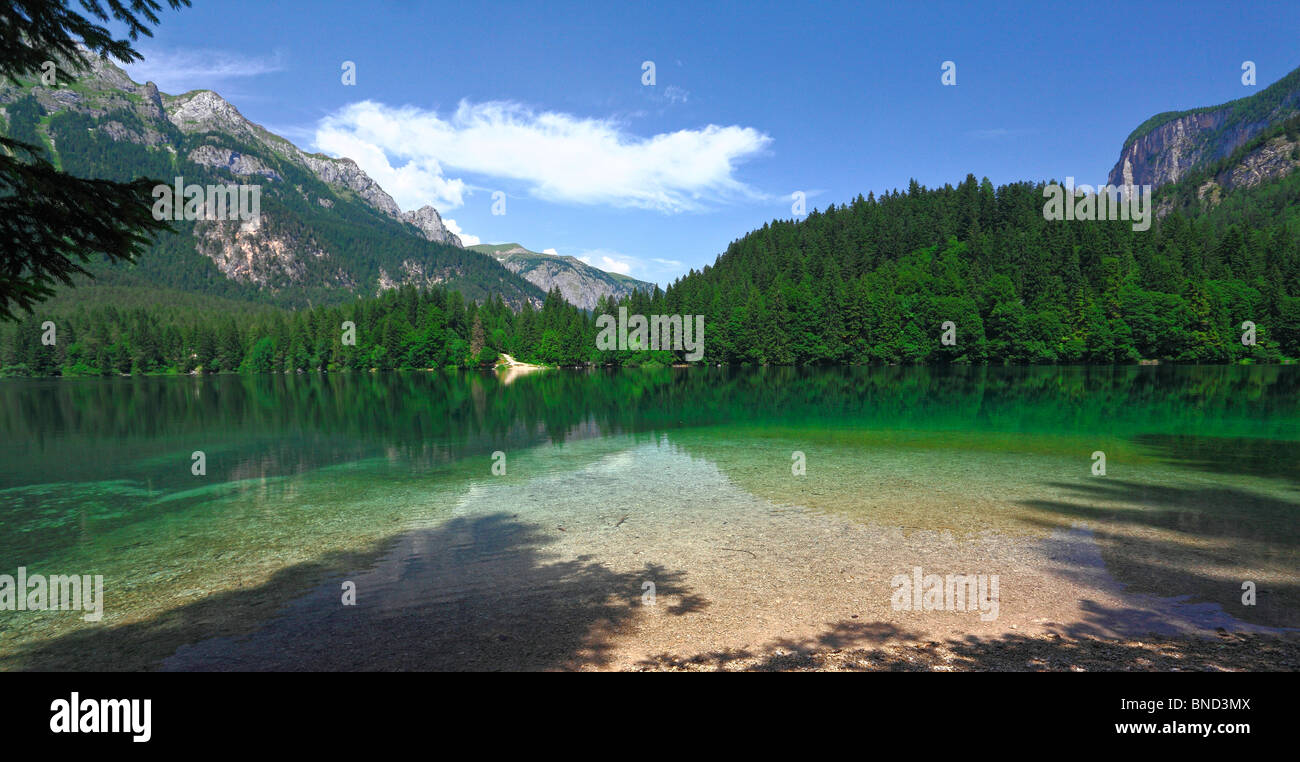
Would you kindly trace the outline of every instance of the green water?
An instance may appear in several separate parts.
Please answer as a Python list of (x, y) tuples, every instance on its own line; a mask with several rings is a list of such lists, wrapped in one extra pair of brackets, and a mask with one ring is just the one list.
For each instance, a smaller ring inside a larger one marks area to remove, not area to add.
[[(90, 624), (71, 612), (0, 612), (0, 667), (102, 668), (154, 666), (186, 643), (248, 633), (331, 575), (371, 567), (402, 538), (459, 527), (490, 537), (483, 518), (502, 516), (528, 527), (534, 543), (625, 543), (612, 533), (653, 496), (655, 531), (662, 542), (690, 544), (700, 511), (790, 514), (789, 522), (820, 515), (869, 526), (1026, 542), (1086, 526), (1109, 578), (1125, 590), (1217, 607), (1243, 623), (1296, 628), (1300, 501), (1300, 367), (1259, 367), (716, 369), (545, 371), (504, 381), (489, 373), (0, 381), (0, 573), (103, 574), (106, 588), (104, 619)], [(1262, 593), (1256, 607), (1234, 605), (1246, 579), (1258, 579)], [(190, 472), (195, 450), (206, 455), (206, 475)], [(1095, 451), (1106, 453), (1106, 475), (1092, 474)], [(601, 534), (574, 534), (587, 515)], [(505, 474), (493, 474), (494, 452), (505, 453)], [(795, 452), (802, 453), (806, 475), (791, 473)]]

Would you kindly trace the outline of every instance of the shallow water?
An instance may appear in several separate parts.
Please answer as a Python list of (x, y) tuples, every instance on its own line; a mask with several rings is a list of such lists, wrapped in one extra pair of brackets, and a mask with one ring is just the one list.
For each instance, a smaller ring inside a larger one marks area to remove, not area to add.
[[(0, 381), (0, 573), (104, 575), (104, 620), (84, 623), (79, 612), (0, 611), (0, 668), (569, 668), (628, 666), (662, 650), (688, 654), (809, 636), (839, 621), (882, 622), (902, 633), (978, 635), (1039, 626), (1101, 634), (1300, 627), (1297, 550), (1300, 533), (1300, 368), (918, 368), (547, 371), (502, 380), (491, 374), (358, 374), (323, 376)], [(970, 612), (897, 610), (889, 580), (918, 566), (938, 574), (1000, 574), (999, 617), (986, 623)], [(356, 583), (357, 606), (341, 605), (343, 581)], [(192, 452), (206, 453), (206, 475), (191, 474)], [(1255, 606), (1241, 602), (1245, 580), (1258, 588)], [(1095, 451), (1105, 452), (1106, 475), (1092, 474)], [(645, 583), (655, 584), (655, 605), (647, 605)], [(807, 473), (791, 472), (799, 452)]]

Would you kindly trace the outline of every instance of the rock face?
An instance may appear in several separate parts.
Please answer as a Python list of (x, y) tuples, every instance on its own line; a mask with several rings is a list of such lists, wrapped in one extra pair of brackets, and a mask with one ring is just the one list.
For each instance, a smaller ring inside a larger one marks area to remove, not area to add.
[(1228, 171), (1223, 183), (1227, 188), (1240, 187), (1250, 188), (1271, 180), (1283, 177), (1300, 167), (1300, 140), (1288, 140), (1284, 135), (1272, 139), (1247, 154)]
[(427, 205), (417, 210), (403, 213), (401, 218), (418, 228), (427, 239), (431, 241), (452, 245), (463, 248), (460, 238), (447, 229), (436, 209)]
[(1227, 157), (1271, 126), (1300, 112), (1300, 68), (1255, 95), (1213, 107), (1184, 112), (1170, 112), (1153, 117), (1132, 133), (1123, 146), (1120, 158), (1109, 174), (1109, 183), (1118, 186), (1130, 184), (1159, 186), (1178, 181), (1193, 169), (1211, 164)]
[(1225, 156), (1248, 138), (1237, 131), (1227, 136), (1227, 142), (1211, 143), (1204, 138), (1211, 133), (1220, 129), (1228, 119), (1225, 110), (1177, 118), (1125, 146), (1116, 167), (1111, 170), (1108, 181), (1115, 186), (1149, 184), (1155, 187), (1179, 180), (1192, 167)]
[(203, 145), (190, 152), (187, 157), (192, 162), (203, 165), (226, 170), (235, 175), (244, 176), (261, 175), (273, 180), (281, 180), (280, 175), (268, 167), (256, 157), (244, 155), (229, 149), (221, 148), (211, 145)]
[[(1300, 139), (1289, 138), (1284, 134), (1275, 137), (1253, 140), (1246, 151), (1212, 176), (1198, 183), (1195, 192), (1196, 201), (1202, 210), (1215, 206), (1234, 188), (1250, 188), (1285, 177), (1300, 168)], [(1157, 201), (1156, 216), (1162, 218), (1175, 208), (1174, 199), (1167, 196)]]
[(654, 284), (607, 272), (591, 266), (573, 257), (538, 253), (513, 243), (501, 245), (477, 245), (469, 248), (495, 257), (509, 270), (519, 275), (546, 293), (557, 287), (565, 300), (583, 309), (593, 309), (602, 296), (626, 297), (635, 291), (654, 291)]
[(310, 154), (298, 151), (300, 159), (321, 179), (327, 183), (347, 188), (378, 210), (396, 219), (400, 219), (401, 211), (393, 199), (352, 160), (347, 158), (337, 159), (317, 154)]
[(260, 142), (258, 133), (251, 123), (242, 116), (235, 107), (213, 91), (201, 90), (182, 95), (167, 98), (165, 105), (168, 120), (183, 132), (220, 132), (253, 142)]
[[(301, 239), (292, 236), (271, 234), (259, 228), (234, 221), (205, 221), (195, 224), (199, 251), (210, 258), (222, 273), (235, 282), (263, 285), (295, 281), (305, 276), (305, 263), (313, 259), (325, 258), (328, 254), (309, 237)], [(346, 273), (339, 273), (339, 285), (345, 287), (356, 285)]]

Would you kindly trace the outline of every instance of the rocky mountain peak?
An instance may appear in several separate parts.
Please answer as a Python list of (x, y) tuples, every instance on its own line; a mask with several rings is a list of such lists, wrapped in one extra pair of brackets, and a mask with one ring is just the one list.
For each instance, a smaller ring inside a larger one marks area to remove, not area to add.
[[(125, 71), (106, 57), (101, 57), (82, 44), (78, 44), (78, 49), (89, 65), (89, 71), (80, 77), (90, 76), (111, 88), (127, 90), (133, 90), (136, 86)], [(70, 61), (60, 61), (71, 70), (79, 68), (77, 63)]]
[(459, 237), (446, 228), (439, 214), (435, 208), (429, 205), (425, 205), (419, 209), (402, 213), (401, 219), (413, 225), (421, 231), (425, 238), (431, 241), (448, 244), (463, 248), (463, 244)]
[(564, 300), (584, 309), (593, 309), (602, 296), (625, 297), (636, 291), (653, 292), (654, 284), (608, 273), (570, 256), (561, 256), (532, 251), (516, 243), (501, 244), (479, 244), (467, 248), (495, 257), (505, 267), (546, 292), (558, 288)]
[(215, 92), (208, 90), (200, 90), (174, 97), (168, 112), (168, 118), (180, 131), (188, 133), (210, 131), (224, 132), (243, 136), (252, 134), (251, 124), (235, 107)]
[(150, 81), (145, 83), (141, 89), (141, 94), (144, 100), (144, 110), (151, 118), (160, 119), (165, 118), (165, 111), (160, 91), (154, 82)]

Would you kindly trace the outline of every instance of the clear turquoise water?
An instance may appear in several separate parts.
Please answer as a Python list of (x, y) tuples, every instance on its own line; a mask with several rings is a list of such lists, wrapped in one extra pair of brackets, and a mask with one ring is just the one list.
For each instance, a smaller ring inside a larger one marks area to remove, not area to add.
[[(635, 610), (590, 600), (612, 590), (635, 602), (646, 569), (706, 548), (729, 563), (761, 561), (770, 575), (798, 559), (851, 559), (854, 548), (822, 531), (829, 521), (876, 531), (947, 533), (956, 542), (1037, 543), (1083, 527), (1107, 579), (1128, 593), (1191, 602), (1245, 624), (1296, 628), (1300, 478), (1300, 367), (1029, 368), (682, 369), (533, 373), (504, 382), (489, 373), (0, 381), (0, 572), (103, 574), (106, 588), (105, 619), (92, 625), (71, 612), (0, 612), (0, 668), (152, 668), (201, 642), (219, 643), (264, 628), (268, 652), (316, 641), (305, 628), (322, 626), (285, 614), (323, 594), (322, 582), (365, 573), (387, 590), (384, 613), (366, 614), (392, 630), (437, 600), (439, 623), (467, 600), (466, 568), (498, 575), (489, 587), (538, 621), (579, 622), (564, 648), (589, 648), (592, 621), (624, 626)], [(664, 596), (686, 611), (734, 593), (719, 580), (690, 587), (691, 568), (659, 571)], [(369, 662), (379, 667), (449, 666), (404, 646)], [(497, 633), (510, 654), (484, 651), (482, 667), (528, 649), (529, 629)], [(1240, 580), (1255, 579), (1263, 592), (1255, 607), (1239, 606)], [(206, 453), (207, 475), (191, 474), (191, 452)], [(1091, 475), (1093, 451), (1106, 453), (1107, 475)], [(791, 474), (791, 453), (806, 457), (807, 475)], [(450, 628), (439, 653), (455, 648), (457, 628)], [(491, 472), (497, 451), (506, 455), (504, 475)]]

